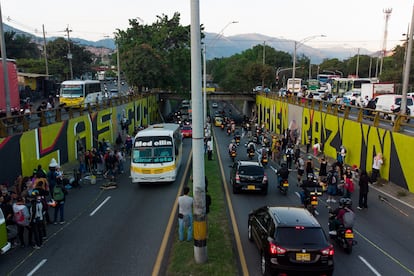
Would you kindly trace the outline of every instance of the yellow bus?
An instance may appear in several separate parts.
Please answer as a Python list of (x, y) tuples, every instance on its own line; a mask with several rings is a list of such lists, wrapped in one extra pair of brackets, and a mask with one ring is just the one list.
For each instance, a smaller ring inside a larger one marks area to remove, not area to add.
[(87, 107), (88, 104), (93, 105), (97, 104), (102, 102), (104, 95), (101, 85), (100, 81), (94, 80), (69, 80), (61, 83), (60, 87), (59, 98), (59, 102), (60, 106), (69, 107)]
[(137, 133), (133, 145), (131, 159), (131, 167), (130, 167), (132, 183), (149, 183), (174, 182), (178, 174), (179, 169), (181, 165), (182, 155), (182, 138), (180, 126), (179, 124), (166, 123), (153, 125)]

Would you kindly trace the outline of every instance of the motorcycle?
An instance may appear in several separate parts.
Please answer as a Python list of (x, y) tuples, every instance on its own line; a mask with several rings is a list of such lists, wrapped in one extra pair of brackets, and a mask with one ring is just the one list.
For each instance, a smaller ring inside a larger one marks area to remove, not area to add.
[(309, 196), (305, 199), (304, 203), (305, 207), (311, 214), (315, 216), (316, 215), (316, 211), (318, 204), (318, 197), (322, 195), (322, 192), (319, 191), (315, 188), (314, 190), (309, 192)]
[(286, 195), (288, 190), (289, 184), (288, 179), (282, 179), (281, 182), (278, 187), (281, 194)]
[(255, 154), (254, 149), (250, 149), (248, 152), (248, 156), (251, 161), (253, 159)]
[(261, 164), (264, 166), (262, 167), (266, 167), (268, 163), (268, 158), (267, 154), (263, 154), (261, 160)]
[(233, 162), (234, 162), (237, 155), (236, 149), (234, 147), (230, 152), (230, 156)]
[[(335, 241), (338, 245), (342, 247), (347, 254), (351, 254), (352, 252), (353, 245), (355, 245), (357, 241), (354, 241), (354, 235), (353, 228), (351, 227), (345, 227), (344, 225), (340, 225), (337, 231), (336, 235), (329, 234), (330, 238)], [(336, 214), (333, 214), (330, 208), (329, 213), (329, 224), (332, 223), (332, 220), (335, 219)]]

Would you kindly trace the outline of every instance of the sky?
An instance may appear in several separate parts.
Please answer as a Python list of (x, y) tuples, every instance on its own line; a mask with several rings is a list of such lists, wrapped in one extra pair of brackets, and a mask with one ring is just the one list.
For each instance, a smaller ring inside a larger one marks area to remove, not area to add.
[[(112, 36), (117, 29), (126, 30), (129, 26), (129, 19), (137, 18), (142, 24), (149, 25), (156, 21), (158, 16), (166, 15), (170, 19), (177, 11), (180, 15), (182, 25), (189, 25), (191, 21), (191, 2), (199, 3), (200, 23), (204, 25), (206, 32), (229, 36), (240, 34), (256, 33), (272, 37), (294, 40), (305, 43), (311, 47), (327, 48), (337, 46), (348, 48), (356, 53), (361, 48), (376, 51), (382, 49), (384, 44), (385, 16), (384, 10), (392, 9), (388, 22), (386, 46), (387, 50), (402, 44), (411, 22), (414, 1), (402, 0), (344, 0), (340, 1), (314, 0), (199, 0), (121, 0), (114, 1), (104, 0), (72, 0), (68, 1), (50, 0), (0, 0), (1, 10), (3, 22), (21, 30), (41, 36), (43, 25), (47, 36), (64, 36), (66, 27), (72, 30), (69, 36), (95, 41)], [(320, 35), (325, 37), (306, 38)]]

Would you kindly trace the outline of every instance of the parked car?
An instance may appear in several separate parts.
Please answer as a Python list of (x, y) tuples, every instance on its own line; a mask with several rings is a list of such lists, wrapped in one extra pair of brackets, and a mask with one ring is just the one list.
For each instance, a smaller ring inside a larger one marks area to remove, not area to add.
[(242, 191), (260, 191), (261, 193), (266, 195), (268, 191), (268, 181), (267, 176), (263, 167), (259, 162), (251, 161), (238, 161), (233, 163), (230, 175), (230, 182), (232, 186), (234, 195)]
[[(375, 98), (376, 102), (376, 109), (374, 109), (378, 112), (383, 112), (396, 113), (400, 111), (400, 108), (402, 97), (401, 95), (389, 94), (385, 95), (380, 95)], [(406, 114), (410, 116), (414, 115), (414, 109), (413, 98), (407, 97), (407, 109)], [(384, 113), (383, 117), (389, 119), (387, 118), (391, 117), (390, 119), (394, 120), (394, 116), (390, 116), (389, 114), (385, 113)]]
[(334, 268), (334, 250), (333, 246), (329, 241), (323, 229), (315, 218), (309, 211), (303, 208), (295, 207), (274, 207), (264, 206), (249, 213), (248, 218), (248, 239), (254, 242), (258, 248), (261, 259), (260, 263), (262, 275), (292, 275), (308, 275), (312, 274), (325, 275), (332, 275)]

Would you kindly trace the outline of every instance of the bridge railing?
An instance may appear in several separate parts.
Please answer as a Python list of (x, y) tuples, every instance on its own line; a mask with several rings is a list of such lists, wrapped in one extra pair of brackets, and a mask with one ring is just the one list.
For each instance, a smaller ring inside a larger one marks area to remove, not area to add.
[(413, 116), (403, 115), (390, 112), (384, 112), (362, 107), (329, 101), (293, 96), (280, 96), (275, 93), (268, 93), (270, 94), (261, 93), (261, 95), (281, 101), (309, 108), (320, 111), (326, 112), (326, 113), (338, 116), (342, 116), (346, 119), (354, 120), (361, 123), (370, 124), (376, 127), (379, 127), (387, 125), (391, 126), (393, 131), (398, 132), (414, 132), (414, 124), (410, 123), (414, 118)]
[(33, 129), (64, 120), (73, 118), (84, 115), (86, 113), (92, 113), (106, 108), (120, 105), (139, 99), (146, 95), (136, 94), (138, 95), (131, 95), (108, 99), (99, 104), (93, 105), (88, 104), (87, 108), (81, 108), (58, 106), (52, 109), (44, 111), (35, 111), (28, 114), (22, 114), (0, 118), (0, 138), (2, 138), (27, 131)]

